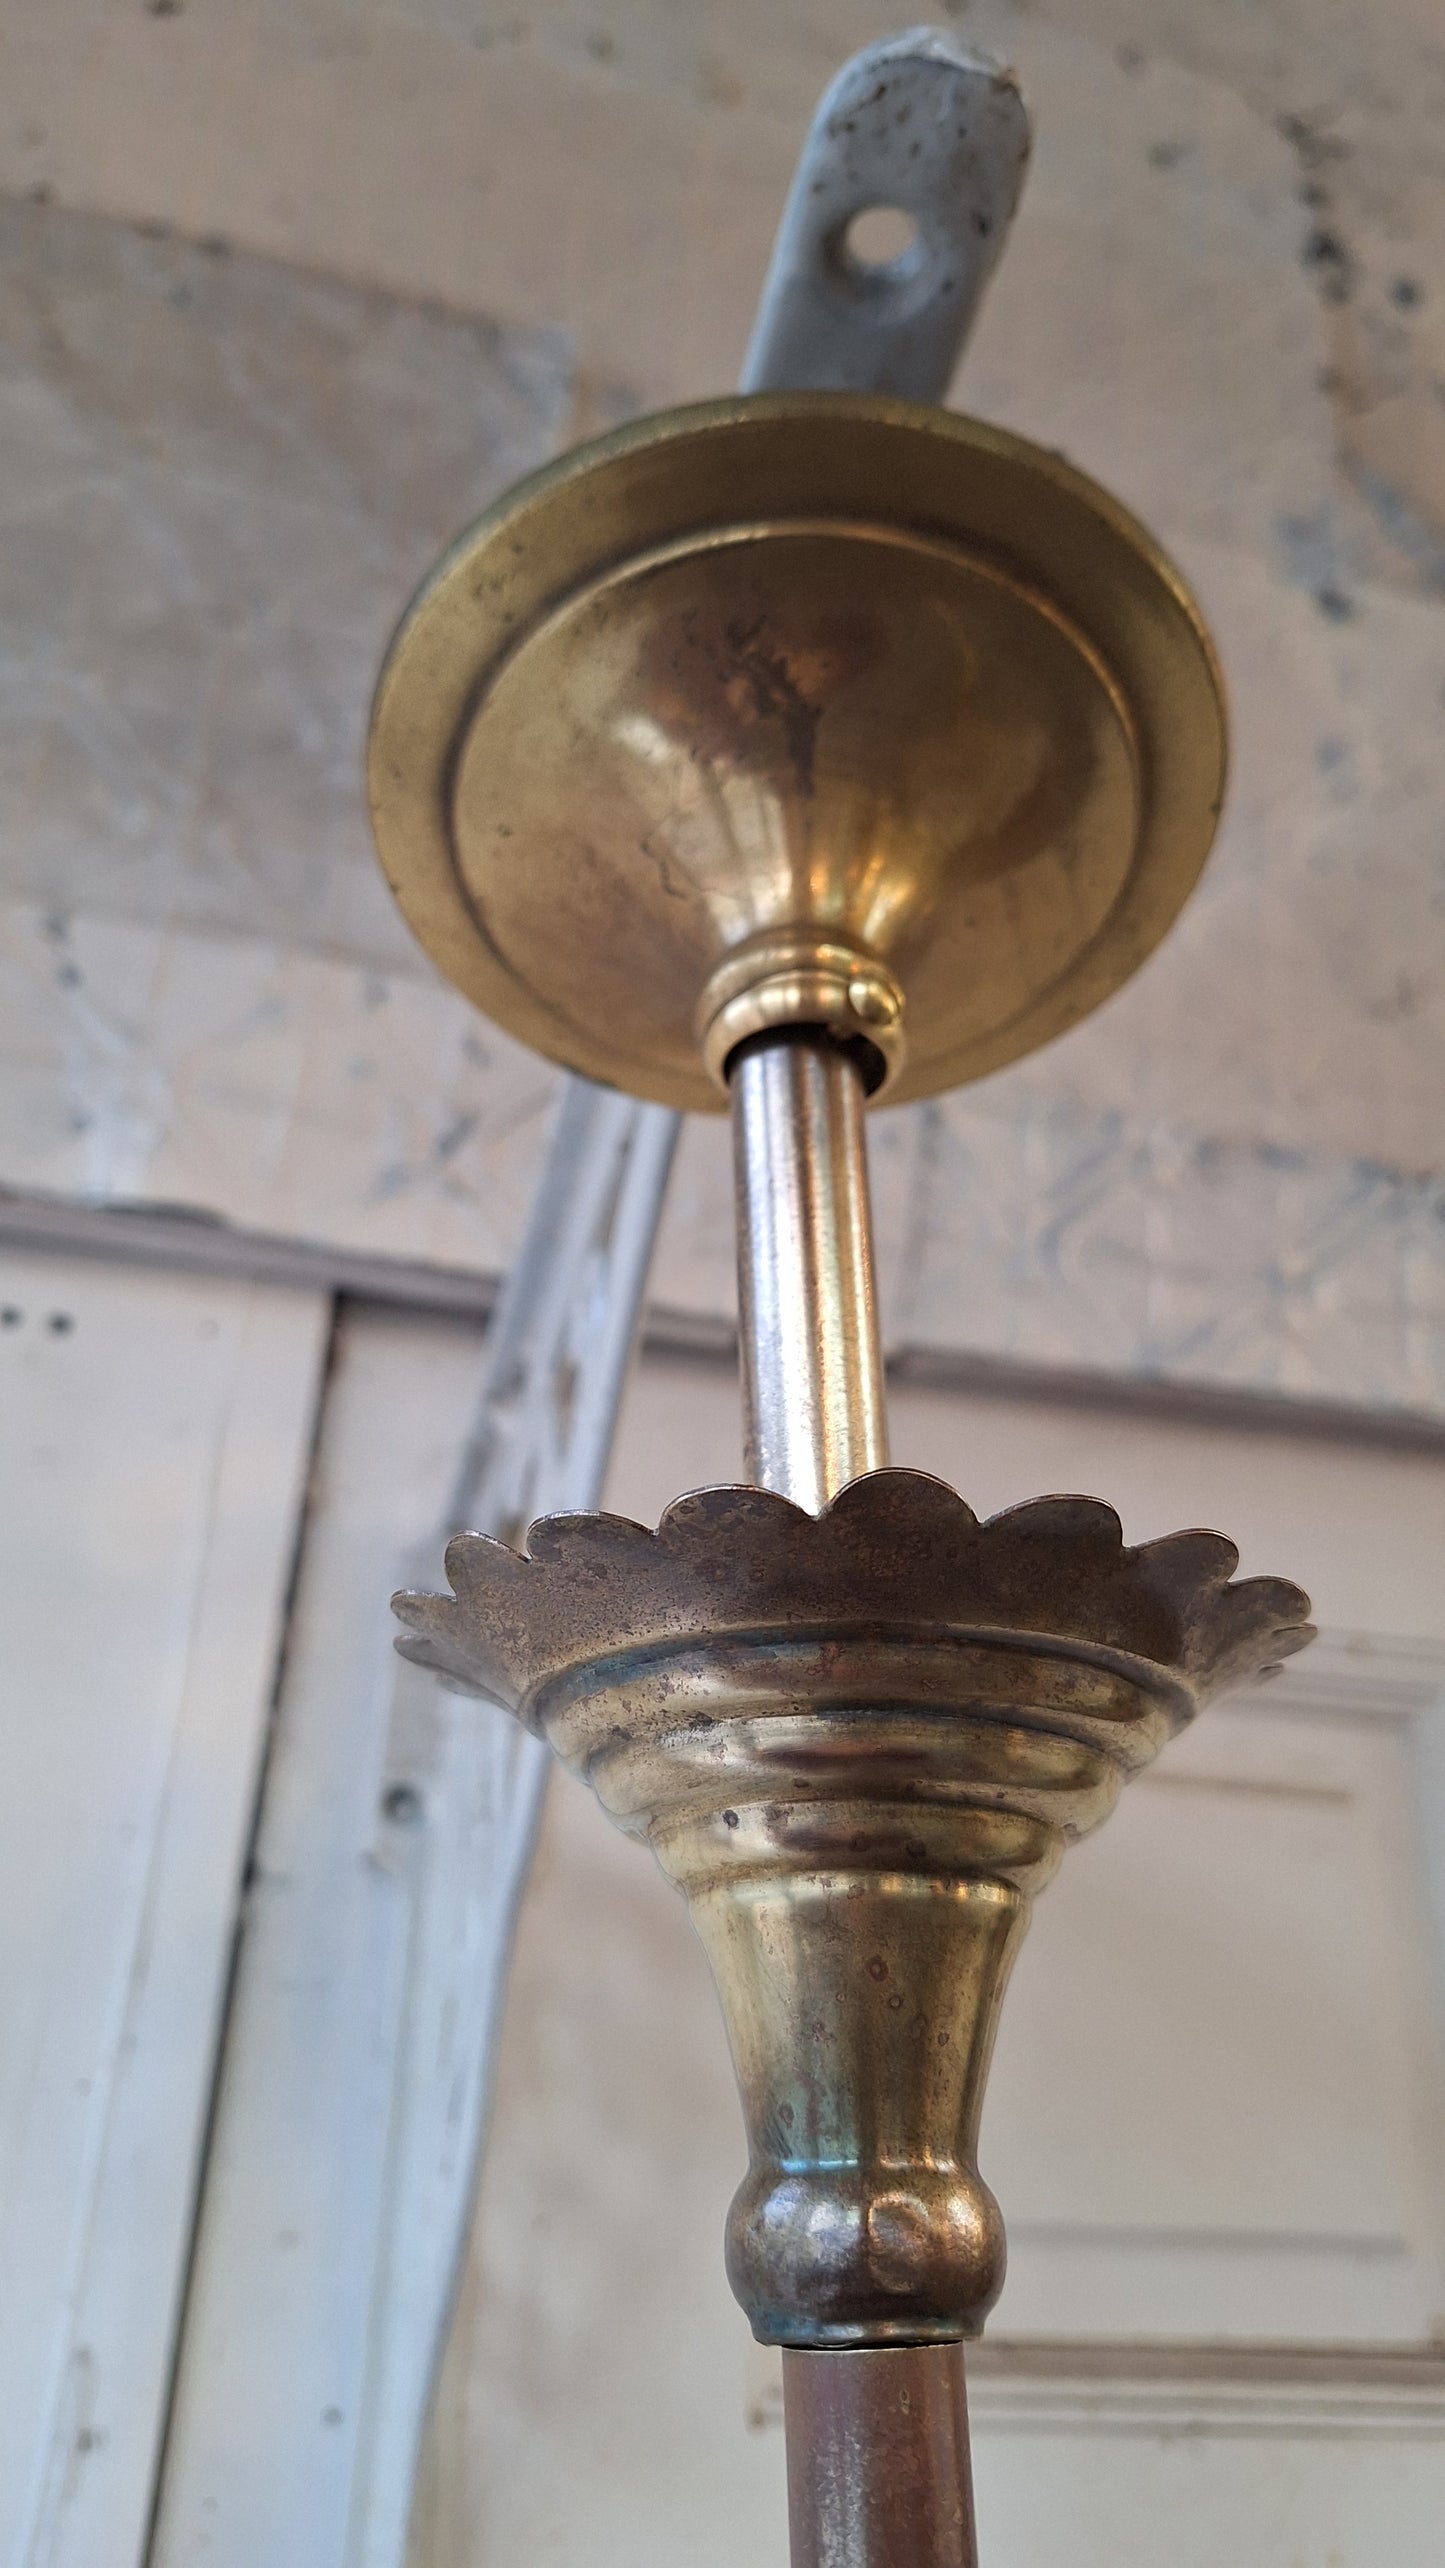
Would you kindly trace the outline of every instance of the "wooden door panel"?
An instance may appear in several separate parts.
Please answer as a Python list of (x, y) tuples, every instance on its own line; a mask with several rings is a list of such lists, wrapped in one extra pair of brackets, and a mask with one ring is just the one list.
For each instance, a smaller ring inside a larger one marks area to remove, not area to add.
[(0, 2259), (0, 2559), (22, 2568), (131, 2568), (144, 2546), (221, 2011), (329, 1325), (327, 1298), (218, 1279), (183, 1278), (7, 1251), (0, 1275), (0, 1623), (5, 1635), (0, 1726)]

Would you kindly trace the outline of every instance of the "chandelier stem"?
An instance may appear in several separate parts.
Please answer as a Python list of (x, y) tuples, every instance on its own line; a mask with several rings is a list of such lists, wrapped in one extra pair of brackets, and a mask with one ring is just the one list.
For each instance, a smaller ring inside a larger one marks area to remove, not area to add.
[[(794, 1029), (754, 1037), (734, 1055), (730, 1079), (735, 1155), (745, 1450), (748, 1476), (817, 1514), (849, 1480), (887, 1464), (888, 1450), (864, 1132), (865, 1079), (860, 1061), (820, 1029)], [(912, 2347), (783, 2353), (792, 2568), (976, 2568), (962, 2353), (957, 2343)]]
[(857, 1060), (822, 1030), (803, 1028), (757, 1035), (738, 1048), (730, 1073), (736, 1190), (746, 1476), (817, 1514), (848, 1481), (887, 1464), (888, 1450), (864, 1131), (864, 1075)]
[(977, 2568), (962, 2345), (948, 2344), (840, 2352), (784, 2351), (783, 2361), (792, 2568)]

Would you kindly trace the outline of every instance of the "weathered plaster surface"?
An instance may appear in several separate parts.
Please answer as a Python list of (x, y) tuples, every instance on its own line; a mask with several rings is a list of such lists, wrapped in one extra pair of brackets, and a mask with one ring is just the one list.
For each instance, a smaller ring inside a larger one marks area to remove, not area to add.
[(224, 249), (153, 237), (101, 218), (0, 201), (4, 355), (0, 403), (5, 465), (0, 491), (0, 816), (7, 888), (55, 905), (204, 929), (230, 929), (415, 969), (420, 961), (370, 854), (357, 784), (367, 707), (380, 655), (401, 604), (446, 540), (501, 487), (567, 438), (574, 368), (559, 334), (515, 332)]
[(0, 1163), (8, 1181), (98, 1200), (148, 1201), (216, 1210), (236, 1222), (352, 1247), (494, 1268), (505, 1262), (525, 1211), (531, 1172), (544, 1139), (553, 1073), (421, 978), (252, 939), (189, 936), (152, 923), (45, 912), (15, 904), (0, 915), (0, 986), (5, 1066), (0, 1088)]
[[(435, 549), (500, 482), (600, 418), (729, 381), (803, 118), (833, 63), (880, 22), (856, 0), (778, 10), (638, 0), (504, 12), (447, 1), (24, 8), (0, 0), (0, 188), (52, 200), (2, 205), (0, 845), (12, 894), (1, 1178), (200, 1204), (261, 1225), (490, 1265), (509, 1254), (545, 1109), (546, 1073), (470, 1020), (408, 945), (376, 878), (357, 797), (356, 756), (374, 664), (393, 614)], [(1096, 1019), (1038, 1058), (928, 1113), (875, 1125), (893, 1335), (990, 1351), (1445, 1406), (1439, 1099), (1445, 1062), (1445, 36), (1429, 6), (1082, 0), (1074, 7), (949, 12), (1019, 62), (1039, 128), (1035, 170), (964, 380), (970, 405), (1064, 448), (1140, 509), (1194, 578), (1219, 634), (1235, 704), (1236, 764), (1225, 829), (1202, 890), (1164, 952)], [(699, 1131), (684, 1154), (658, 1288), (684, 1307), (728, 1307), (731, 1227), (721, 1134)]]
[[(193, 1206), (247, 1225), (363, 1251), (494, 1270), (511, 1256), (546, 1133), (552, 1074), (423, 977), (283, 945), (12, 905), (0, 909), (0, 1168), (5, 1182), (94, 1199)], [(1445, 1181), (1372, 1161), (1076, 1108), (999, 1080), (924, 1110), (877, 1118), (872, 1149), (887, 1317), (894, 1342), (1445, 1412)], [(653, 1282), (657, 1299), (684, 1312), (727, 1313), (731, 1295), (731, 1199), (724, 1127), (689, 1126)]]
[[(212, 231), (335, 272), (530, 323), (543, 314), (573, 330), (586, 366), (652, 400), (727, 380), (744, 344), (756, 282), (803, 119), (838, 59), (890, 22), (873, 0), (495, 0), (50, 0), (2, 0), (6, 109), (0, 128), (0, 184), (204, 234)], [(937, 15), (1015, 60), (1047, 118), (1036, 173), (1065, 168), (1094, 123), (1105, 84), (1132, 84), (1141, 99), (1135, 140), (1184, 207), (1190, 193), (1190, 137), (1158, 112), (1177, 73), (1190, 73), (1285, 143), (1296, 162), (1297, 254), (1332, 315), (1336, 418), (1359, 469), (1404, 461), (1395, 494), (1439, 533), (1445, 466), (1434, 388), (1445, 325), (1436, 285), (1445, 248), (1445, 29), (1433, 0), (1054, 0), (938, 0)], [(1099, 158), (1102, 195), (1128, 220), (1131, 167)]]

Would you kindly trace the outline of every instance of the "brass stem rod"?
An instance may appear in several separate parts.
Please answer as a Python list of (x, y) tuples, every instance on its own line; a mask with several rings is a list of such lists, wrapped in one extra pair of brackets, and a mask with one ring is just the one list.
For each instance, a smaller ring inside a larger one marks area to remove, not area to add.
[[(756, 1037), (736, 1055), (730, 1079), (734, 1138), (746, 1466), (750, 1477), (817, 1513), (848, 1480), (887, 1463), (887, 1440), (867, 1177), (862, 1070), (821, 1030)], [(977, 2568), (961, 2347), (952, 2345), (784, 2354), (791, 2568)]]
[(962, 2346), (950, 2344), (837, 2352), (784, 2350), (783, 2361), (792, 2568), (977, 2568)]
[(736, 1187), (745, 1461), (748, 1477), (817, 1514), (847, 1481), (887, 1464), (888, 1451), (864, 1134), (863, 1075), (853, 1059), (824, 1033), (805, 1028), (755, 1037), (738, 1050), (730, 1076)]

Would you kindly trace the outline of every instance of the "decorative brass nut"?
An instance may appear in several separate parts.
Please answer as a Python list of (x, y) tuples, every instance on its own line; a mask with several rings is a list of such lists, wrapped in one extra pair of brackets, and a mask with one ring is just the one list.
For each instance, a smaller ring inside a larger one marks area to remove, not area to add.
[(733, 950), (707, 981), (697, 1012), (698, 1037), (706, 1068), (725, 1090), (729, 1057), (751, 1035), (784, 1027), (824, 1027), (841, 1041), (865, 1040), (877, 1057), (879, 1072), (869, 1091), (879, 1094), (901, 1066), (904, 1056), (903, 997), (894, 975), (859, 945), (803, 926), (757, 935)]
[(719, 1987), (747, 2122), (751, 2163), (728, 2220), (729, 2278), (759, 2337), (796, 2347), (919, 2345), (975, 2334), (1003, 2279), (1003, 2223), (974, 2156), (998, 2005), (1032, 1905), (1068, 1843), (1107, 1817), (1122, 1786), (1205, 1701), (1305, 1644), (1307, 1599), (1284, 1580), (1229, 1582), (1238, 1554), (1220, 1535), (1188, 1532), (1130, 1550), (1112, 1509), (1088, 1498), (1045, 1498), (983, 1524), (946, 1485), (912, 1471), (882, 1471), (855, 1481), (817, 1518), (761, 1488), (712, 1488), (676, 1502), (655, 1532), (606, 1514), (559, 1517), (532, 1526), (524, 1554), (478, 1535), (458, 1535), (446, 1552), (453, 1597), (399, 1596), (407, 1654), (515, 1709), (593, 1789), (619, 1826), (646, 1839), (687, 1900)]

